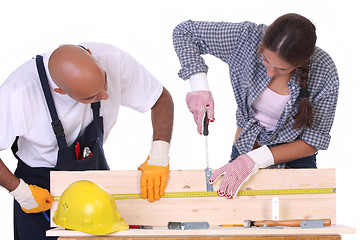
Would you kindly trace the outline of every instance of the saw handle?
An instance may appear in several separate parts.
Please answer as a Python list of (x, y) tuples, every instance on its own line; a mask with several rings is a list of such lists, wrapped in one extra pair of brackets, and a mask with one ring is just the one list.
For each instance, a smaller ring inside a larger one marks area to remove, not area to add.
[(208, 130), (209, 122), (207, 111), (206, 109), (204, 118), (203, 123), (203, 134), (204, 136), (208, 136), (209, 132)]
[(279, 220), (277, 221), (269, 220), (253, 221), (252, 224), (253, 226), (257, 226), (258, 227), (266, 225), (267, 226), (278, 226), (295, 227), (300, 227), (300, 225), (302, 221), (313, 220), (319, 220), (323, 221), (324, 226), (330, 226), (331, 224), (331, 219), (295, 219), (293, 220)]

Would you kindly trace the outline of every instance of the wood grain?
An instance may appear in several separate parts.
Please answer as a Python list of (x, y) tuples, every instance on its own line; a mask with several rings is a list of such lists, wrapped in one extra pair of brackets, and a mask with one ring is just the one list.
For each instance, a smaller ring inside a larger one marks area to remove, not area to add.
[[(121, 215), (128, 224), (136, 224), (151, 225), (155, 227), (166, 227), (169, 221), (187, 222), (194, 221), (207, 221), (212, 226), (223, 224), (243, 223), (244, 220), (271, 220), (272, 202), (273, 195), (266, 196), (240, 196), (229, 200), (222, 197), (188, 198), (163, 198), (152, 203), (143, 199), (128, 199), (116, 200), (117, 207)], [(242, 186), (242, 190), (294, 189), (311, 188), (335, 188), (335, 169), (262, 169)], [(139, 183), (140, 171), (96, 171), (62, 172), (51, 172), (51, 195), (60, 196), (65, 189), (72, 183), (78, 180), (87, 180), (92, 181), (102, 186), (112, 194), (139, 193), (140, 189)], [(295, 195), (278, 195), (280, 202), (280, 220), (293, 219), (313, 219), (330, 218), (333, 224), (336, 224), (336, 194), (299, 194)], [(206, 191), (205, 175), (204, 170), (176, 170), (170, 172), (166, 192), (181, 192)], [(56, 201), (51, 208), (51, 218), (57, 207)], [(221, 179), (214, 184), (214, 190), (218, 189)], [(212, 231), (220, 231), (224, 234), (224, 229), (213, 229)], [(151, 234), (156, 233), (152, 230)]]

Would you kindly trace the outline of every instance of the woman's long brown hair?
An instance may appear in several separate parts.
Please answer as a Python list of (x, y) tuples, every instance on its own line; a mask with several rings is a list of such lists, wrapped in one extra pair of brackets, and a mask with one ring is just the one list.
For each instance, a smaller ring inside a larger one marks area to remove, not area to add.
[(301, 90), (299, 95), (300, 101), (297, 114), (293, 117), (295, 121), (293, 127), (295, 129), (297, 128), (312, 127), (314, 118), (314, 109), (309, 99), (309, 93), (307, 89), (307, 84), (309, 72), (309, 60), (315, 51), (316, 35), (316, 28), (308, 19), (298, 14), (291, 13), (282, 16), (275, 20), (271, 25), (267, 27), (266, 31), (259, 49), (260, 53), (265, 48), (277, 53), (280, 57), (296, 68), (296, 72)]

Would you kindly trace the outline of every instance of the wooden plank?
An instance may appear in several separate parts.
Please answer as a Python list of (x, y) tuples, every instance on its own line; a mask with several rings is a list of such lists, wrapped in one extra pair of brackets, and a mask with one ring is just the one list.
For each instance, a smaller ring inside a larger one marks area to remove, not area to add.
[[(140, 224), (158, 226), (167, 226), (168, 221), (208, 221), (212, 226), (227, 223), (240, 223), (247, 219), (258, 220), (271, 219), (272, 200), (273, 196), (241, 196), (229, 200), (222, 197), (196, 198), (164, 198), (151, 204), (148, 200), (138, 199), (130, 199), (116, 200), (119, 212), (128, 224)], [(252, 190), (275, 189), (327, 188), (335, 187), (335, 169), (298, 169), (294, 170), (284, 169), (263, 169), (243, 185), (242, 189)], [(131, 193), (140, 193), (139, 183), (140, 171), (81, 171), (79, 172), (51, 172), (51, 192), (52, 196), (58, 196), (73, 182), (79, 180), (90, 180), (102, 186), (112, 194)], [(280, 219), (308, 218), (312, 219), (323, 218), (330, 218), (333, 224), (336, 224), (336, 194), (305, 194), (303, 195), (279, 195), (280, 201)], [(206, 191), (205, 179), (203, 170), (176, 170), (170, 172), (166, 192), (177, 192)], [(52, 217), (57, 207), (57, 201), (52, 205), (51, 212)], [(214, 184), (214, 189), (218, 189), (221, 179)]]
[[(238, 227), (236, 228), (222, 228), (214, 226), (206, 230), (169, 230), (165, 228), (157, 227), (150, 230), (130, 229), (113, 233), (106, 236), (96, 236), (100, 239), (103, 239), (99, 237), (121, 237), (147, 237), (160, 236), (173, 237), (202, 236), (213, 237), (221, 235), (223, 237), (246, 236), (287, 236), (294, 235), (298, 236), (307, 235), (330, 235), (349, 234), (353, 234), (357, 231), (353, 228), (341, 225), (333, 225), (322, 228), (303, 229), (295, 227), (284, 227), (283, 229), (249, 228)], [(97, 237), (89, 234), (57, 228), (47, 231), (47, 236), (78, 237)]]
[(82, 238), (74, 237), (61, 237), (57, 240), (118, 240), (160, 240), (164, 239), (179, 240), (233, 240), (341, 240), (341, 235), (313, 235), (297, 236), (291, 235), (289, 236), (209, 236), (190, 236), (182, 237), (184, 236), (164, 237), (159, 236), (153, 237), (80, 237)]
[[(290, 189), (313, 188), (320, 188), (335, 187), (335, 169), (261, 169), (259, 172), (243, 185), (241, 189), (251, 189), (255, 190), (272, 189)], [(51, 172), (51, 193), (56, 196), (60, 195), (64, 191), (68, 185), (77, 180), (88, 180), (93, 181), (101, 185), (112, 193), (140, 193), (140, 171), (129, 170), (111, 171), (55, 171)], [(169, 176), (169, 178), (166, 190), (175, 192), (200, 191), (206, 191), (205, 179), (203, 170), (171, 170)], [(216, 190), (220, 184), (221, 179), (219, 179), (214, 186)]]

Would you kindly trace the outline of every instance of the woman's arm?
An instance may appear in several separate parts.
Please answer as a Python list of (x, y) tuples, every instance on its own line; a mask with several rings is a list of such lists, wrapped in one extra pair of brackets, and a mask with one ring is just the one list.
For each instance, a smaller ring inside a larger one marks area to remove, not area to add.
[[(173, 32), (173, 43), (175, 51), (179, 59), (182, 68), (179, 73), (179, 77), (185, 80), (197, 73), (207, 72), (208, 68), (204, 60), (200, 55), (210, 54), (218, 58), (225, 62), (227, 62), (231, 54), (238, 43), (240, 38), (247, 38), (250, 31), (258, 25), (247, 23), (212, 22), (188, 20), (176, 26)], [(243, 30), (247, 28), (249, 30)]]
[(270, 150), (274, 158), (274, 163), (280, 163), (287, 162), (306, 157), (314, 154), (319, 150), (314, 147), (308, 144), (304, 141), (300, 139), (298, 139), (294, 141), (289, 143), (286, 143), (270, 148)]
[[(274, 163), (280, 163), (287, 162), (310, 156), (316, 153), (319, 150), (314, 147), (308, 144), (304, 141), (300, 139), (298, 139), (294, 141), (289, 143), (286, 143), (270, 148), (270, 150), (272, 154), (274, 159)], [(235, 135), (234, 142), (235, 143), (240, 134), (241, 130), (241, 128), (237, 128)], [(255, 143), (253, 147), (253, 150), (261, 146), (256, 142)]]

